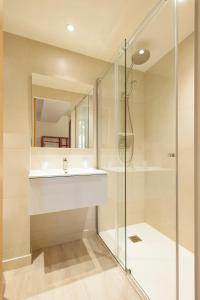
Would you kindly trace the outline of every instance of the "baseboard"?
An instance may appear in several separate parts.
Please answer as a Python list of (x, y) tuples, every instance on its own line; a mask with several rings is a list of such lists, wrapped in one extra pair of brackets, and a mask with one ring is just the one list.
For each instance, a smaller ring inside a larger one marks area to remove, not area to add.
[(14, 269), (20, 268), (24, 266), (30, 265), (32, 262), (32, 255), (30, 252), (30, 254), (18, 257), (10, 258), (12, 259), (3, 260), (3, 270), (6, 271)]

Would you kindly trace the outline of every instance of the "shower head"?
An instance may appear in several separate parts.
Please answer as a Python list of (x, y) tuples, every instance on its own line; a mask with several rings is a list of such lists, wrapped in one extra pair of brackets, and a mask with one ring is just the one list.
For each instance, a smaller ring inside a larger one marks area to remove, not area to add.
[(132, 64), (135, 65), (140, 65), (145, 63), (149, 60), (150, 56), (150, 51), (147, 49), (139, 49), (141, 50), (137, 50), (132, 56)]

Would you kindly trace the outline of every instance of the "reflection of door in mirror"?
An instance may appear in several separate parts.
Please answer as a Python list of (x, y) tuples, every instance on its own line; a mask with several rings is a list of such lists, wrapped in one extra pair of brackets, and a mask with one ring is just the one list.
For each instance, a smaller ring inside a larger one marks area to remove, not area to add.
[(91, 134), (93, 118), (93, 92), (89, 91), (90, 86), (86, 88), (84, 88), (83, 84), (72, 83), (68, 81), (41, 75), (33, 74), (32, 83), (33, 115), (33, 143), (35, 147), (79, 148), (85, 148), (92, 147), (92, 142), (93, 134)]
[(77, 128), (76, 137), (76, 144), (77, 148), (88, 148), (89, 146), (89, 97), (88, 95), (77, 105), (76, 110), (76, 130)]

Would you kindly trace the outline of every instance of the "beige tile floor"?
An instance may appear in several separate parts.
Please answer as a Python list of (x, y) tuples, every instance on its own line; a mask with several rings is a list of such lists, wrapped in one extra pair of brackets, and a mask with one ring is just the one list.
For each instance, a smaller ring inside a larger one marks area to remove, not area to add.
[(61, 299), (70, 300), (141, 300), (130, 283), (124, 272), (112, 257), (97, 235), (89, 238), (35, 251), (33, 254), (33, 264), (19, 269), (5, 272), (6, 289), (4, 299), (11, 300), (33, 299), (44, 300), (48, 299), (63, 300)]

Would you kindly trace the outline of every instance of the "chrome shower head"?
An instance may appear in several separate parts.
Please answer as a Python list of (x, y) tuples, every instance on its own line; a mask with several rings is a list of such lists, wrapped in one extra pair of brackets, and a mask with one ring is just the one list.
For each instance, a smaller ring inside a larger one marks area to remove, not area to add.
[(137, 50), (132, 56), (132, 64), (135, 65), (141, 65), (145, 63), (149, 60), (150, 56), (150, 51), (147, 49), (139, 49), (141, 50)]

